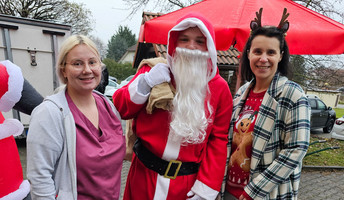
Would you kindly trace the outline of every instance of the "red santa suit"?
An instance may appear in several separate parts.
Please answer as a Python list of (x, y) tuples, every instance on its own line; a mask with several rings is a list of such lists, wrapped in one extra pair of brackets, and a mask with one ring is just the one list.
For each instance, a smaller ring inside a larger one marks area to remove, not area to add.
[(152, 114), (148, 114), (145, 109), (147, 102), (148, 95), (144, 95), (138, 92), (138, 85), (140, 76), (152, 68), (148, 66), (141, 67), (129, 84), (116, 91), (113, 97), (114, 103), (123, 118), (126, 119), (134, 118), (133, 129), (141, 140), (143, 146), (160, 158), (167, 161), (176, 160), (183, 162), (192, 162), (200, 164), (198, 172), (188, 175), (178, 176), (174, 179), (167, 178), (148, 168), (147, 168), (134, 153), (128, 177), (124, 197), (125, 200), (131, 199), (150, 200), (154, 199), (159, 200), (172, 200), (187, 199), (187, 193), (192, 189), (198, 195), (206, 199), (215, 199), (220, 189), (225, 169), (227, 150), (226, 150), (228, 131), (232, 109), (232, 99), (227, 82), (219, 75), (216, 63), (217, 61), (217, 55), (214, 40), (214, 32), (212, 27), (207, 20), (197, 14), (193, 14), (184, 17), (169, 33), (167, 62), (171, 67), (172, 56), (175, 50), (179, 32), (191, 27), (197, 26), (206, 38), (208, 51), (210, 56), (211, 74), (210, 78), (208, 82), (210, 93), (210, 103), (214, 113), (210, 116), (211, 121), (206, 130), (206, 137), (203, 143), (197, 144), (181, 144), (171, 140), (168, 136), (170, 131), (169, 128), (171, 120), (170, 112), (162, 109), (155, 109)]
[[(27, 196), (30, 190), (30, 185), (28, 181), (23, 179), (22, 167), (20, 161), (18, 150), (13, 136), (20, 135), (23, 131), (23, 126), (17, 119), (4, 119), (3, 115), (0, 112), (0, 162), (1, 160), (0, 169), (0, 200), (22, 200)], [(24, 81), (20, 68), (9, 61), (2, 61), (0, 64), (0, 111), (8, 112), (20, 99)]]

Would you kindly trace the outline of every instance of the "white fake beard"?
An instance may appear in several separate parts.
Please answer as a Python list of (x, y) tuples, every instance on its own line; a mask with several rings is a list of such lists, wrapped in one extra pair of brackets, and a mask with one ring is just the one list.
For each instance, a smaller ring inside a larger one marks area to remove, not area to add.
[[(181, 143), (185, 143), (198, 144), (203, 142), (206, 136), (206, 130), (209, 123), (205, 111), (205, 103), (206, 97), (209, 92), (208, 83), (208, 79), (210, 75), (210, 70), (208, 70), (209, 53), (198, 50), (193, 50), (177, 47), (173, 58), (171, 70), (174, 76), (176, 84), (176, 94), (173, 100), (173, 109), (171, 115), (172, 120), (170, 124), (170, 133), (169, 135), (173, 141), (181, 141)], [(207, 99), (207, 104), (209, 112), (209, 116), (211, 116), (212, 110), (209, 102)]]

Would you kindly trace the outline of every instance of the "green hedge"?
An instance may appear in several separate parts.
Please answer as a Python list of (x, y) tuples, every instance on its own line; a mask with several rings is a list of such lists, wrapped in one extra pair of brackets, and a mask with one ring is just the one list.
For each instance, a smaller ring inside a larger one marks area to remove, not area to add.
[(126, 78), (131, 75), (135, 74), (136, 70), (136, 68), (134, 68), (133, 69), (132, 64), (128, 63), (123, 64), (119, 63), (112, 59), (107, 58), (103, 60), (103, 62), (106, 66), (109, 72), (109, 75), (117, 78), (117, 79), (119, 83)]

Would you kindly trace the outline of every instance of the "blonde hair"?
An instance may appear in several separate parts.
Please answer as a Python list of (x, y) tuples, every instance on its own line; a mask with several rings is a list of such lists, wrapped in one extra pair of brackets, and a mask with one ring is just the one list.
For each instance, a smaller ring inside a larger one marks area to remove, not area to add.
[(92, 52), (96, 54), (100, 62), (100, 55), (98, 50), (94, 42), (86, 36), (82, 35), (73, 35), (69, 37), (63, 42), (59, 51), (56, 67), (57, 74), (61, 82), (61, 83), (65, 84), (67, 83), (67, 79), (63, 76), (63, 71), (66, 65), (66, 58), (68, 54), (75, 46), (83, 44), (87, 45), (91, 50)]

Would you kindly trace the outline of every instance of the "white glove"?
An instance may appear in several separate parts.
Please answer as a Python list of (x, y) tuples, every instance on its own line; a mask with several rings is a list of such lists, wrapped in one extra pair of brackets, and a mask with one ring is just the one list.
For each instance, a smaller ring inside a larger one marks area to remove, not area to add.
[(188, 200), (205, 200), (205, 199), (196, 194), (192, 191), (190, 191), (187, 193), (187, 197), (190, 197), (186, 199)]
[(147, 84), (152, 88), (156, 85), (160, 84), (164, 82), (170, 82), (171, 78), (170, 77), (170, 73), (169, 68), (167, 64), (159, 63), (153, 67), (149, 72), (146, 72), (144, 78)]

